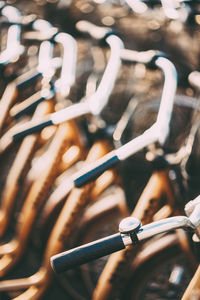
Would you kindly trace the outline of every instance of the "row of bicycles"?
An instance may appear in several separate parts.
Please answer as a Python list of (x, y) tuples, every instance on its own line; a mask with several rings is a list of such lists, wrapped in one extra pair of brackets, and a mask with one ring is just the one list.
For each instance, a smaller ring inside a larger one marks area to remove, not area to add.
[(0, 239), (0, 299), (31, 300), (41, 299), (98, 300), (132, 299), (137, 300), (169, 299), (195, 300), (200, 299), (199, 266), (200, 211), (199, 166), (200, 111), (199, 18), (200, 3), (193, 1), (170, 0), (152, 1), (129, 0), (125, 1), (21, 1), (16, 2), (10, 1), (0, 1), (0, 94)]

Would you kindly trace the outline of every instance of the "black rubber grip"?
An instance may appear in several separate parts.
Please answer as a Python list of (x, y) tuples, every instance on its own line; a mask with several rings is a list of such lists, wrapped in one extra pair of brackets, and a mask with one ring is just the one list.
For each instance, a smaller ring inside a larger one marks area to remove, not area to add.
[(95, 162), (85, 168), (79, 172), (78, 173), (77, 177), (74, 179), (74, 183), (75, 187), (81, 187), (90, 182), (94, 180), (105, 171), (111, 168), (117, 164), (120, 161), (116, 154), (110, 153), (109, 153), (100, 159), (99, 159)]
[(101, 257), (123, 249), (125, 248), (124, 244), (122, 240), (120, 233), (118, 233), (102, 239), (93, 242), (61, 253), (51, 257), (51, 265), (53, 269), (56, 273), (60, 273), (73, 268), (80, 265)]
[(36, 100), (30, 104), (26, 106), (14, 114), (13, 113), (13, 117), (17, 119), (18, 118), (19, 118), (23, 115), (27, 113), (33, 109), (37, 107), (37, 105), (45, 100), (46, 100), (46, 98), (41, 96), (42, 97), (40, 97)]
[(53, 122), (51, 120), (47, 120), (47, 121), (37, 123), (39, 124), (33, 124), (31, 121), (29, 124), (29, 121), (27, 126), (24, 126), (25, 128), (14, 134), (13, 135), (12, 137), (14, 142), (19, 140), (33, 133), (41, 131), (44, 128), (48, 126), (53, 125)]

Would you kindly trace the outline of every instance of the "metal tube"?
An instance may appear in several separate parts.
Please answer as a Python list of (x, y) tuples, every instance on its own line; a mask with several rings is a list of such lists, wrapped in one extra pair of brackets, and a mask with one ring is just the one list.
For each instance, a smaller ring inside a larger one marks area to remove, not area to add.
[(182, 228), (186, 228), (195, 229), (195, 227), (188, 217), (184, 216), (175, 216), (177, 217), (172, 217), (154, 222), (151, 223), (143, 226), (140, 229), (137, 234), (138, 238), (139, 241), (152, 237), (158, 234), (168, 232), (175, 229)]

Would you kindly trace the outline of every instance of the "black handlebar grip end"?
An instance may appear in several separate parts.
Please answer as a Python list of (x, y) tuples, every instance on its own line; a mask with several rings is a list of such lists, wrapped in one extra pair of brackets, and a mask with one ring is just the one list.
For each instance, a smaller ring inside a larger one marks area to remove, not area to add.
[(39, 98), (34, 102), (20, 110), (13, 115), (13, 118), (17, 119), (19, 118), (25, 114), (31, 111), (37, 107), (37, 105), (47, 99), (45, 97), (41, 97)]
[(105, 238), (104, 238), (88, 244), (66, 251), (56, 255), (52, 256), (50, 261), (53, 269), (55, 273), (60, 273), (68, 270), (93, 260), (104, 256), (123, 249), (125, 248), (122, 238), (120, 233), (118, 233)]
[(52, 120), (49, 120), (42, 122), (36, 125), (26, 128), (25, 129), (20, 131), (12, 135), (13, 142), (15, 142), (19, 140), (20, 140), (26, 136), (31, 135), (29, 134), (35, 133), (40, 131), (44, 128), (48, 126), (53, 125), (53, 124)]
[(108, 155), (106, 155), (100, 159), (93, 163), (91, 167), (87, 167), (84, 169), (82, 174), (77, 176), (74, 180), (74, 185), (79, 188), (94, 180), (99, 176), (105, 171), (113, 167), (120, 161), (116, 154), (111, 156), (110, 155), (109, 153)]

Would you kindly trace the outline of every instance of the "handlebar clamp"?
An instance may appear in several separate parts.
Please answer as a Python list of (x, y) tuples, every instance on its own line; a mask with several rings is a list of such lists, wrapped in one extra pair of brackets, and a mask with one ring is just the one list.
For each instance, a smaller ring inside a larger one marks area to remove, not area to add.
[(141, 226), (141, 222), (136, 218), (132, 217), (127, 217), (122, 220), (119, 225), (119, 230), (123, 239), (123, 235), (129, 235), (132, 241), (133, 245), (137, 244), (139, 241), (137, 236), (137, 232), (138, 232)]

